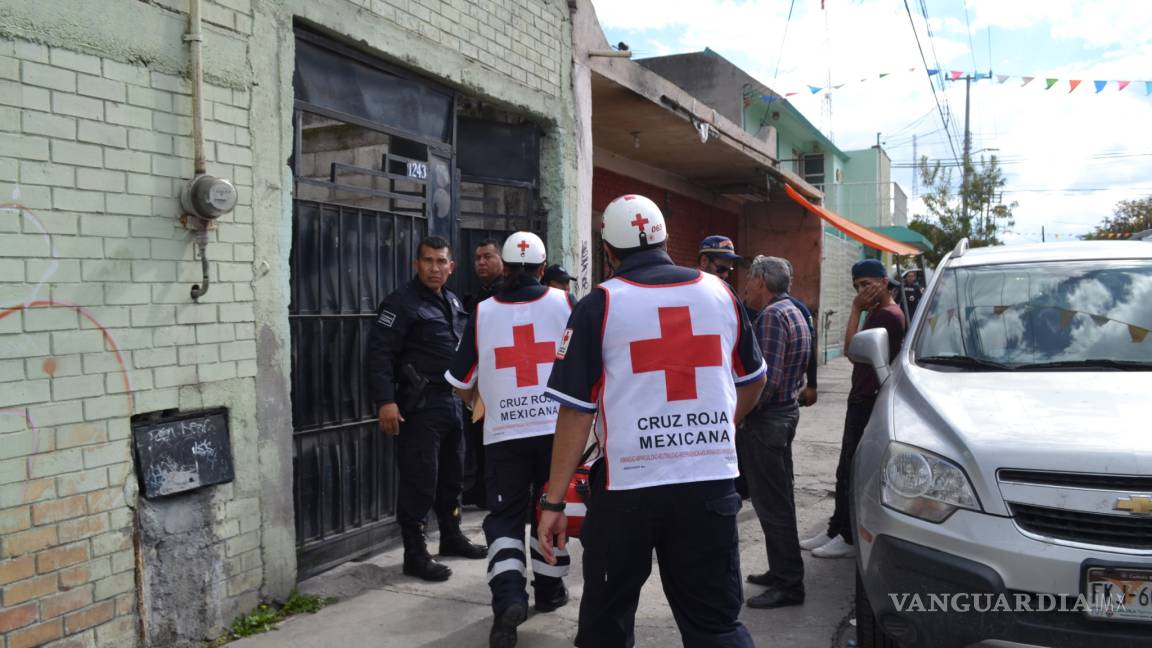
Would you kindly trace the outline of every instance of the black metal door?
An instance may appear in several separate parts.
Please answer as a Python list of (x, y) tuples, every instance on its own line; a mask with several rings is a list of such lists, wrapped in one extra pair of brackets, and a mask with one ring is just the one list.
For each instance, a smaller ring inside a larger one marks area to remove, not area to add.
[(381, 299), (412, 277), (412, 263), (419, 240), (429, 233), (452, 236), (451, 168), (453, 161), (451, 117), (454, 111), (452, 95), (373, 65), (371, 61), (307, 33), (298, 33), (294, 154), (291, 163), (294, 174), (289, 322), (292, 344), (291, 363), (296, 530), (299, 578), (304, 578), (345, 561), (377, 550), (383, 541), (395, 535), (396, 480), (394, 439), (379, 432), (373, 403), (368, 399), (364, 361), (367, 336)]

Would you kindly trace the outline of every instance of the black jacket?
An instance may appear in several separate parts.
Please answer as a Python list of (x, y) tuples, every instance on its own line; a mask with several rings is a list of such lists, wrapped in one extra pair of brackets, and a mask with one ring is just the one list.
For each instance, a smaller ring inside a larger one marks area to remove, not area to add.
[(402, 370), (404, 364), (411, 364), (417, 372), (433, 385), (447, 385), (443, 375), (449, 368), (454, 351), (463, 333), (468, 318), (460, 301), (452, 292), (444, 288), (440, 297), (415, 278), (386, 297), (379, 307), (376, 321), (371, 325), (367, 346), (367, 372), (370, 398), (377, 405), (397, 401), (397, 383), (403, 392), (407, 382)]

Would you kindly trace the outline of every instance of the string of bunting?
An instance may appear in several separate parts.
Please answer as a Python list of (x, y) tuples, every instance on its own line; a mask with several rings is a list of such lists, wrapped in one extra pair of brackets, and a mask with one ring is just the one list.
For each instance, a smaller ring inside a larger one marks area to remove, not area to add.
[[(1067, 331), (1076, 315), (1084, 315), (1088, 317), (1098, 326), (1103, 326), (1111, 321), (1126, 327), (1132, 343), (1136, 344), (1143, 343), (1150, 333), (1149, 329), (1137, 325), (1096, 314), (1058, 307), (1052, 307), (1060, 312), (1060, 331)], [(1015, 306), (1006, 305), (988, 306), (994, 315), (1000, 316)], [(946, 311), (946, 325), (957, 319), (958, 311), (955, 307)], [(929, 316), (928, 322), (931, 330), (934, 334), (939, 321), (939, 315)], [(966, 307), (968, 318), (977, 307)]]
[[(926, 72), (929, 77), (940, 75), (951, 81), (957, 81), (971, 75), (973, 82), (995, 79), (996, 84), (1003, 85), (1011, 81), (1019, 81), (1018, 87), (1028, 86), (1039, 79), (1043, 79), (1044, 90), (1051, 90), (1061, 82), (1060, 78), (1032, 76), (1020, 76), (985, 73), (974, 73), (970, 75), (962, 71), (953, 70), (927, 69), (912, 67), (899, 72)], [(895, 73), (884, 72), (875, 77), (865, 77), (853, 82), (846, 82), (829, 86), (808, 85), (804, 88), (776, 94), (761, 94), (753, 90), (745, 90), (744, 99), (745, 106), (749, 106), (754, 99), (769, 103), (780, 101), (799, 95), (815, 95), (841, 89), (846, 86), (859, 84), (887, 78)], [(1095, 89), (1094, 94), (1099, 94), (1111, 88), (1118, 92), (1122, 92), (1129, 88), (1144, 87), (1144, 96), (1152, 96), (1152, 80), (1097, 80), (1091, 80), (1091, 87)], [(1068, 86), (1068, 94), (1074, 92), (1088, 80), (1082, 79), (1066, 79)]]

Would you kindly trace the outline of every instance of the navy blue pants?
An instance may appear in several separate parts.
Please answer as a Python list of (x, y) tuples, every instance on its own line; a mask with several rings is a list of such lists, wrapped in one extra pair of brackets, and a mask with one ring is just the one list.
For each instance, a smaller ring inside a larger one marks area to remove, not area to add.
[(405, 420), (396, 439), (398, 460), (397, 520), (402, 529), (410, 529), (423, 525), (430, 510), (435, 512), (442, 529), (458, 524), (462, 478), (463, 452), (461, 402), (447, 392), (426, 397), (420, 407), (403, 414)]
[[(566, 550), (557, 552), (557, 565), (548, 565), (539, 552), (535, 504), (543, 486), (548, 480), (552, 453), (553, 435), (540, 436), (506, 441), (489, 445), (485, 449), (485, 467), (488, 513), (483, 524), (488, 550), (488, 576), (494, 614), (499, 615), (509, 606), (516, 603), (527, 604), (527, 566), (531, 566), (536, 601), (551, 601), (563, 587), (563, 578), (568, 572), (570, 559)], [(530, 563), (526, 558), (524, 537), (526, 523), (530, 518)]]
[(746, 628), (737, 619), (743, 602), (736, 516), (742, 504), (731, 479), (609, 492), (604, 488), (603, 461), (596, 463), (591, 474), (592, 490), (582, 533), (584, 588), (575, 643), (580, 648), (624, 648), (634, 646), (634, 625), (641, 589), (650, 574), (653, 550), (658, 558), (662, 584), (686, 648), (755, 646)]

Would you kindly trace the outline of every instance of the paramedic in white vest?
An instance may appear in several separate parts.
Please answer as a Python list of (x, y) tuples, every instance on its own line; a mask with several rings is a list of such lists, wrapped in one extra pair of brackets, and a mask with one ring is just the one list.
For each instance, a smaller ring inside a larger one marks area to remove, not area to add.
[[(488, 580), (492, 595), (494, 621), (490, 634), (490, 648), (511, 648), (517, 641), (516, 627), (527, 618), (527, 566), (531, 564), (536, 611), (551, 612), (567, 603), (568, 595), (562, 579), (568, 572), (568, 552), (558, 552), (552, 565), (544, 561), (537, 544), (534, 503), (548, 477), (559, 404), (543, 396), (572, 305), (568, 293), (541, 285), (546, 257), (544, 242), (532, 232), (515, 232), (503, 244), (504, 279), (499, 291), (476, 306), (445, 378), (454, 386), (466, 404), (472, 402), (477, 389), (485, 408), (483, 436), (488, 514), (483, 525), (488, 544)], [(530, 562), (525, 551), (525, 522), (531, 513), (532, 522)]]
[[(665, 250), (668, 229), (659, 208), (645, 196), (624, 195), (606, 206), (602, 240), (615, 274), (576, 306), (567, 326), (546, 393), (562, 404), (557, 424), (549, 484), (567, 484), (581, 458), (592, 423), (604, 458), (593, 464), (588, 510), (581, 534), (584, 585), (575, 644), (583, 648), (609, 648), (633, 646), (635, 616), (641, 589), (650, 574), (653, 550), (658, 559), (662, 584), (686, 647), (753, 646), (751, 636), (737, 618), (743, 604), (736, 518), (742, 502), (733, 485), (738, 472), (734, 437), (737, 424), (756, 402), (764, 384), (765, 366), (741, 304), (721, 279), (695, 269), (676, 266)], [(538, 531), (542, 553), (549, 562), (563, 560), (557, 552), (566, 546), (563, 489), (549, 489)]]

